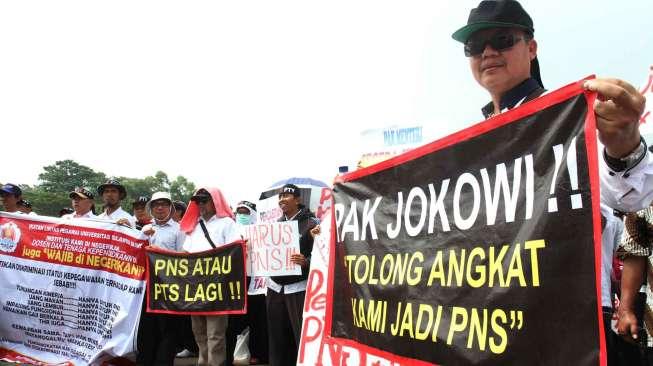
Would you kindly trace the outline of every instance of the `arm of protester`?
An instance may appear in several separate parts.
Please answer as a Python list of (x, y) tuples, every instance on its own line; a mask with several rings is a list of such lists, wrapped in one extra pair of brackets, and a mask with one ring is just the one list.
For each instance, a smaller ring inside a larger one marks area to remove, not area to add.
[(621, 302), (618, 310), (617, 333), (628, 339), (638, 339), (637, 324), (637, 319), (634, 313), (635, 301), (644, 279), (644, 275), (647, 257), (651, 254), (651, 244), (650, 233), (652, 224), (647, 219), (653, 211), (653, 207), (649, 207), (636, 213), (629, 213), (625, 216), (624, 225), (624, 233), (617, 252), (619, 256), (623, 258), (624, 262), (621, 280)]
[(299, 265), (302, 267), (307, 267), (310, 263), (309, 259), (302, 254), (300, 253), (294, 253), (296, 254), (291, 254), (290, 258), (291, 262)]
[(155, 232), (155, 231), (152, 225), (150, 224), (146, 225), (141, 229), (141, 231), (142, 233), (148, 236), (152, 236)]
[(310, 230), (310, 233), (313, 238), (314, 238), (320, 234), (321, 232), (321, 230), (320, 225), (316, 225), (315, 227)]
[(635, 306), (635, 301), (643, 280), (643, 275), (645, 267), (645, 257), (637, 257), (632, 256), (624, 258), (624, 266), (621, 281), (621, 298), (617, 315), (617, 333), (628, 340), (638, 338), (638, 330), (637, 319), (634, 312)]
[(121, 218), (116, 221), (116, 224), (126, 226), (133, 228), (135, 228), (134, 227), (129, 220), (125, 218)]
[(587, 90), (598, 92), (598, 98), (594, 106), (599, 137), (606, 149), (606, 153), (612, 158), (622, 158), (627, 156), (640, 145), (639, 121), (645, 107), (646, 98), (630, 84), (622, 80), (611, 78), (598, 78), (585, 81), (583, 87)]

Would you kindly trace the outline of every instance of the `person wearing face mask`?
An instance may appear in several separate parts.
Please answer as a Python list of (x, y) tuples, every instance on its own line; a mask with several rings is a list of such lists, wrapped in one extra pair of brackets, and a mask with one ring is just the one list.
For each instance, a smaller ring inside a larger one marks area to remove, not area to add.
[[(247, 313), (242, 315), (230, 315), (227, 330), (227, 366), (233, 363), (233, 354), (235, 349), (237, 337), (244, 330), (248, 327), (250, 328), (248, 346), (250, 353), (250, 364), (254, 364), (267, 363), (267, 321), (265, 299), (265, 295), (254, 295), (248, 294), (247, 309)], [(252, 225), (258, 223), (258, 214), (256, 208), (256, 204), (248, 201), (241, 201), (237, 204), (235, 213), (236, 223), (240, 226)], [(247, 287), (251, 283), (251, 278), (248, 273), (247, 280)]]

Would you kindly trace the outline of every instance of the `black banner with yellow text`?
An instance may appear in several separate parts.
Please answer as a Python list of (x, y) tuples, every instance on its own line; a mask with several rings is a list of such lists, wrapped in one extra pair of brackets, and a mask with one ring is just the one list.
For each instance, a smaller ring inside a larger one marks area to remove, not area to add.
[(147, 247), (147, 276), (148, 280), (147, 291), (147, 312), (164, 313), (198, 315), (239, 314), (245, 313), (247, 297), (247, 290), (245, 276), (245, 242), (239, 241), (209, 251), (194, 253), (184, 253), (172, 252), (152, 247)]
[(377, 165), (345, 175), (334, 187), (335, 230), (332, 238), (331, 281), (329, 289), (326, 329), (329, 343), (362, 349), (402, 364), (481, 365), (597, 365), (604, 356), (599, 301), (600, 227), (595, 120), (590, 108), (595, 96), (582, 90), (578, 82), (470, 128)]

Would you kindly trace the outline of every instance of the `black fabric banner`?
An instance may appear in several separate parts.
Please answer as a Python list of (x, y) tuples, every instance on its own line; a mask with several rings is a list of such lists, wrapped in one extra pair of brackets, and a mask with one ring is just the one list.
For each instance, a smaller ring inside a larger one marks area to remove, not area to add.
[(246, 313), (247, 289), (245, 275), (245, 244), (243, 240), (208, 251), (196, 253), (184, 253), (172, 252), (152, 247), (147, 247), (147, 311), (155, 313), (188, 314), (193, 315), (240, 314)]
[(355, 347), (403, 364), (481, 365), (597, 365), (602, 356), (600, 308), (599, 303), (600, 226), (595, 122), (593, 113), (587, 113), (596, 96), (584, 94), (578, 82), (468, 129), (385, 162), (344, 176), (334, 187), (335, 224), (326, 328), (332, 343)]

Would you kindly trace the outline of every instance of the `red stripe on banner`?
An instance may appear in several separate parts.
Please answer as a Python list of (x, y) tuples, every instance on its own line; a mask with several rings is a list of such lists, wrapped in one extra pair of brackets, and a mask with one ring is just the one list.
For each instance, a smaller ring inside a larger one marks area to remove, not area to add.
[(586, 92), (585, 97), (588, 107), (588, 111), (585, 122), (585, 132), (591, 195), (594, 243), (596, 289), (597, 299), (597, 310), (599, 331), (600, 353), (599, 357), (601, 366), (607, 365), (607, 355), (604, 326), (602, 311), (601, 277), (602, 269), (602, 239), (600, 209), (600, 187), (598, 157), (596, 120), (593, 106), (598, 94), (594, 92)]
[(583, 85), (584, 81), (595, 78), (593, 74), (581, 80), (570, 84), (569, 84), (549, 94), (545, 95), (523, 104), (517, 108), (512, 109), (476, 124), (470, 127), (415, 149), (376, 164), (337, 177), (336, 181), (341, 182), (347, 182), (397, 166), (425, 155), (445, 148), (469, 139), (528, 116), (534, 114), (540, 110), (559, 103), (573, 96), (584, 92)]
[[(438, 364), (428, 362), (416, 359), (399, 356), (382, 350), (365, 345), (360, 344), (356, 341), (345, 339), (332, 337), (328, 336), (324, 341), (325, 344), (335, 344), (341, 347), (349, 347), (376, 357), (382, 358), (394, 363), (398, 363), (399, 365), (422, 366), (437, 366)], [(332, 358), (332, 364), (339, 365), (340, 363), (338, 359), (336, 363)]]
[(40, 366), (74, 366), (74, 364), (69, 361), (57, 363), (50, 363), (44, 362), (14, 351), (4, 348), (0, 348), (0, 361), (5, 361), (22, 365), (26, 364)]
[(325, 320), (324, 339), (332, 337), (331, 336), (333, 305), (333, 287), (335, 271), (336, 241), (338, 228), (337, 228), (335, 220), (335, 199), (332, 195), (331, 210), (331, 235), (329, 249), (328, 277), (327, 288), (327, 295)]

